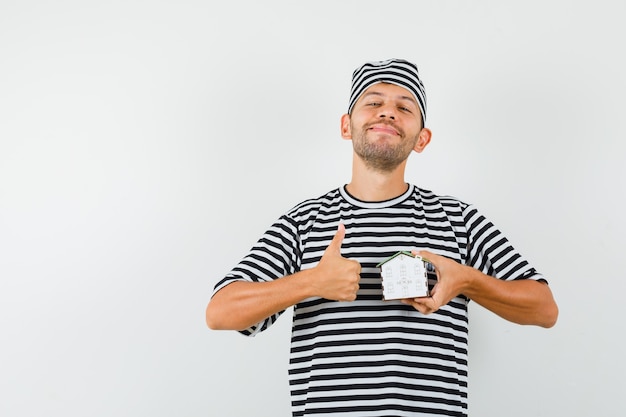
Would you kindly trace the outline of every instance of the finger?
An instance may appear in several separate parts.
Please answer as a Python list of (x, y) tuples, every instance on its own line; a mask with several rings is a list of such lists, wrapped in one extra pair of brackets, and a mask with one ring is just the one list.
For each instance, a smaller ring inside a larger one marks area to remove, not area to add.
[(413, 308), (423, 314), (428, 314), (432, 312), (432, 311), (431, 307), (427, 304), (427, 301), (420, 298), (411, 298), (409, 299), (402, 299), (401, 302), (412, 307)]
[(417, 251), (413, 251), (413, 253), (417, 254), (417, 255), (428, 259), (437, 257), (438, 255), (435, 254), (426, 250), (421, 250)]
[(434, 257), (436, 257), (439, 255), (433, 254), (433, 253), (426, 250), (422, 250), (412, 249), (411, 252), (413, 256), (419, 256), (421, 257), (429, 260)]
[(425, 260), (431, 263), (432, 263), (436, 268), (440, 257), (441, 256), (425, 250), (421, 250), (419, 251), (413, 251), (414, 254), (421, 257)]
[(424, 314), (430, 314), (438, 309), (435, 300), (430, 297), (419, 297), (412, 300), (414, 308), (415, 308), (419, 311)]
[(345, 236), (345, 227), (341, 222), (338, 227), (338, 229), (332, 240), (327, 248), (327, 252), (331, 251), (337, 254), (341, 254), (341, 247), (343, 240)]

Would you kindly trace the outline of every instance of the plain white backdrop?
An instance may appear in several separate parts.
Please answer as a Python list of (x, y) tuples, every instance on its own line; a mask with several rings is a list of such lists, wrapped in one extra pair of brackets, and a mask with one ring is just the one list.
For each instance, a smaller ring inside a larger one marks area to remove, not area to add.
[(203, 315), (213, 287), (278, 216), (302, 199), (319, 195), (350, 180), (351, 143), (339, 138), (339, 120), (347, 105), (351, 72), (364, 61), (397, 57), (416, 61), (426, 87), (433, 140), (424, 153), (411, 155), (406, 180), (477, 205), (548, 278), (561, 310), (559, 323), (550, 330), (512, 325), (471, 304), (470, 317), (470, 411), (472, 416), (611, 416), (623, 414), (626, 366), (623, 353), (624, 244), (626, 69), (623, 50), (625, 5), (620, 1), (330, 1), (300, 2), (278, 1), (0, 1), (0, 416), (235, 416), (276, 417), (289, 415), (287, 371), (290, 310), (268, 331), (250, 339), (233, 332), (209, 331)]

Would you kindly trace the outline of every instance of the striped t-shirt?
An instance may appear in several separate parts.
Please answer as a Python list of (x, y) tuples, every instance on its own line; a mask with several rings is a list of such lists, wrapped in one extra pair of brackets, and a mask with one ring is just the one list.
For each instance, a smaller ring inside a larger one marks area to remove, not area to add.
[[(380, 202), (365, 202), (352, 197), (343, 186), (315, 199), (304, 201), (279, 218), (264, 234), (240, 263), (214, 287), (215, 292), (234, 281), (269, 281), (316, 266), (342, 222), (347, 230), (341, 249), (342, 257), (357, 260), (361, 265), (360, 289), (354, 302), (339, 302), (318, 298), (307, 299), (294, 306), (289, 375), (293, 416), (456, 416), (467, 416), (467, 339), (468, 333), (467, 298), (461, 295), (432, 314), (425, 315), (398, 301), (383, 301), (380, 270), (375, 266), (400, 250), (427, 250), (447, 257), (501, 279), (544, 279), (510, 244), (502, 234), (472, 206), (451, 197), (439, 196), (410, 184), (408, 190), (397, 198)], [(279, 317), (279, 313), (242, 332), (247, 335), (253, 335), (268, 328)]]

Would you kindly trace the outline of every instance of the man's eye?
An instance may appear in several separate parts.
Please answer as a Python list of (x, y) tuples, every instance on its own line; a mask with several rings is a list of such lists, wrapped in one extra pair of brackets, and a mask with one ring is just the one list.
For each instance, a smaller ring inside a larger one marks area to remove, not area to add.
[(405, 107), (401, 107), (403, 106), (399, 107), (400, 110), (404, 112), (408, 112), (411, 113), (411, 110), (409, 108)]
[(381, 104), (378, 102), (372, 102), (367, 104), (369, 106), (378, 106)]

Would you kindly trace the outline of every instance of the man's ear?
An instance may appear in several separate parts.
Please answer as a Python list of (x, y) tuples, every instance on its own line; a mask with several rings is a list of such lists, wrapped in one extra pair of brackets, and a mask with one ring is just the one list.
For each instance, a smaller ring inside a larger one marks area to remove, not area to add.
[(414, 148), (414, 151), (421, 153), (426, 147), (430, 142), (432, 136), (432, 132), (427, 128), (422, 128), (418, 136), (418, 139)]
[(351, 133), (350, 122), (350, 115), (348, 114), (344, 114), (341, 118), (341, 127), (340, 125), (341, 132), (341, 136), (343, 139), (350, 140), (352, 139)]

